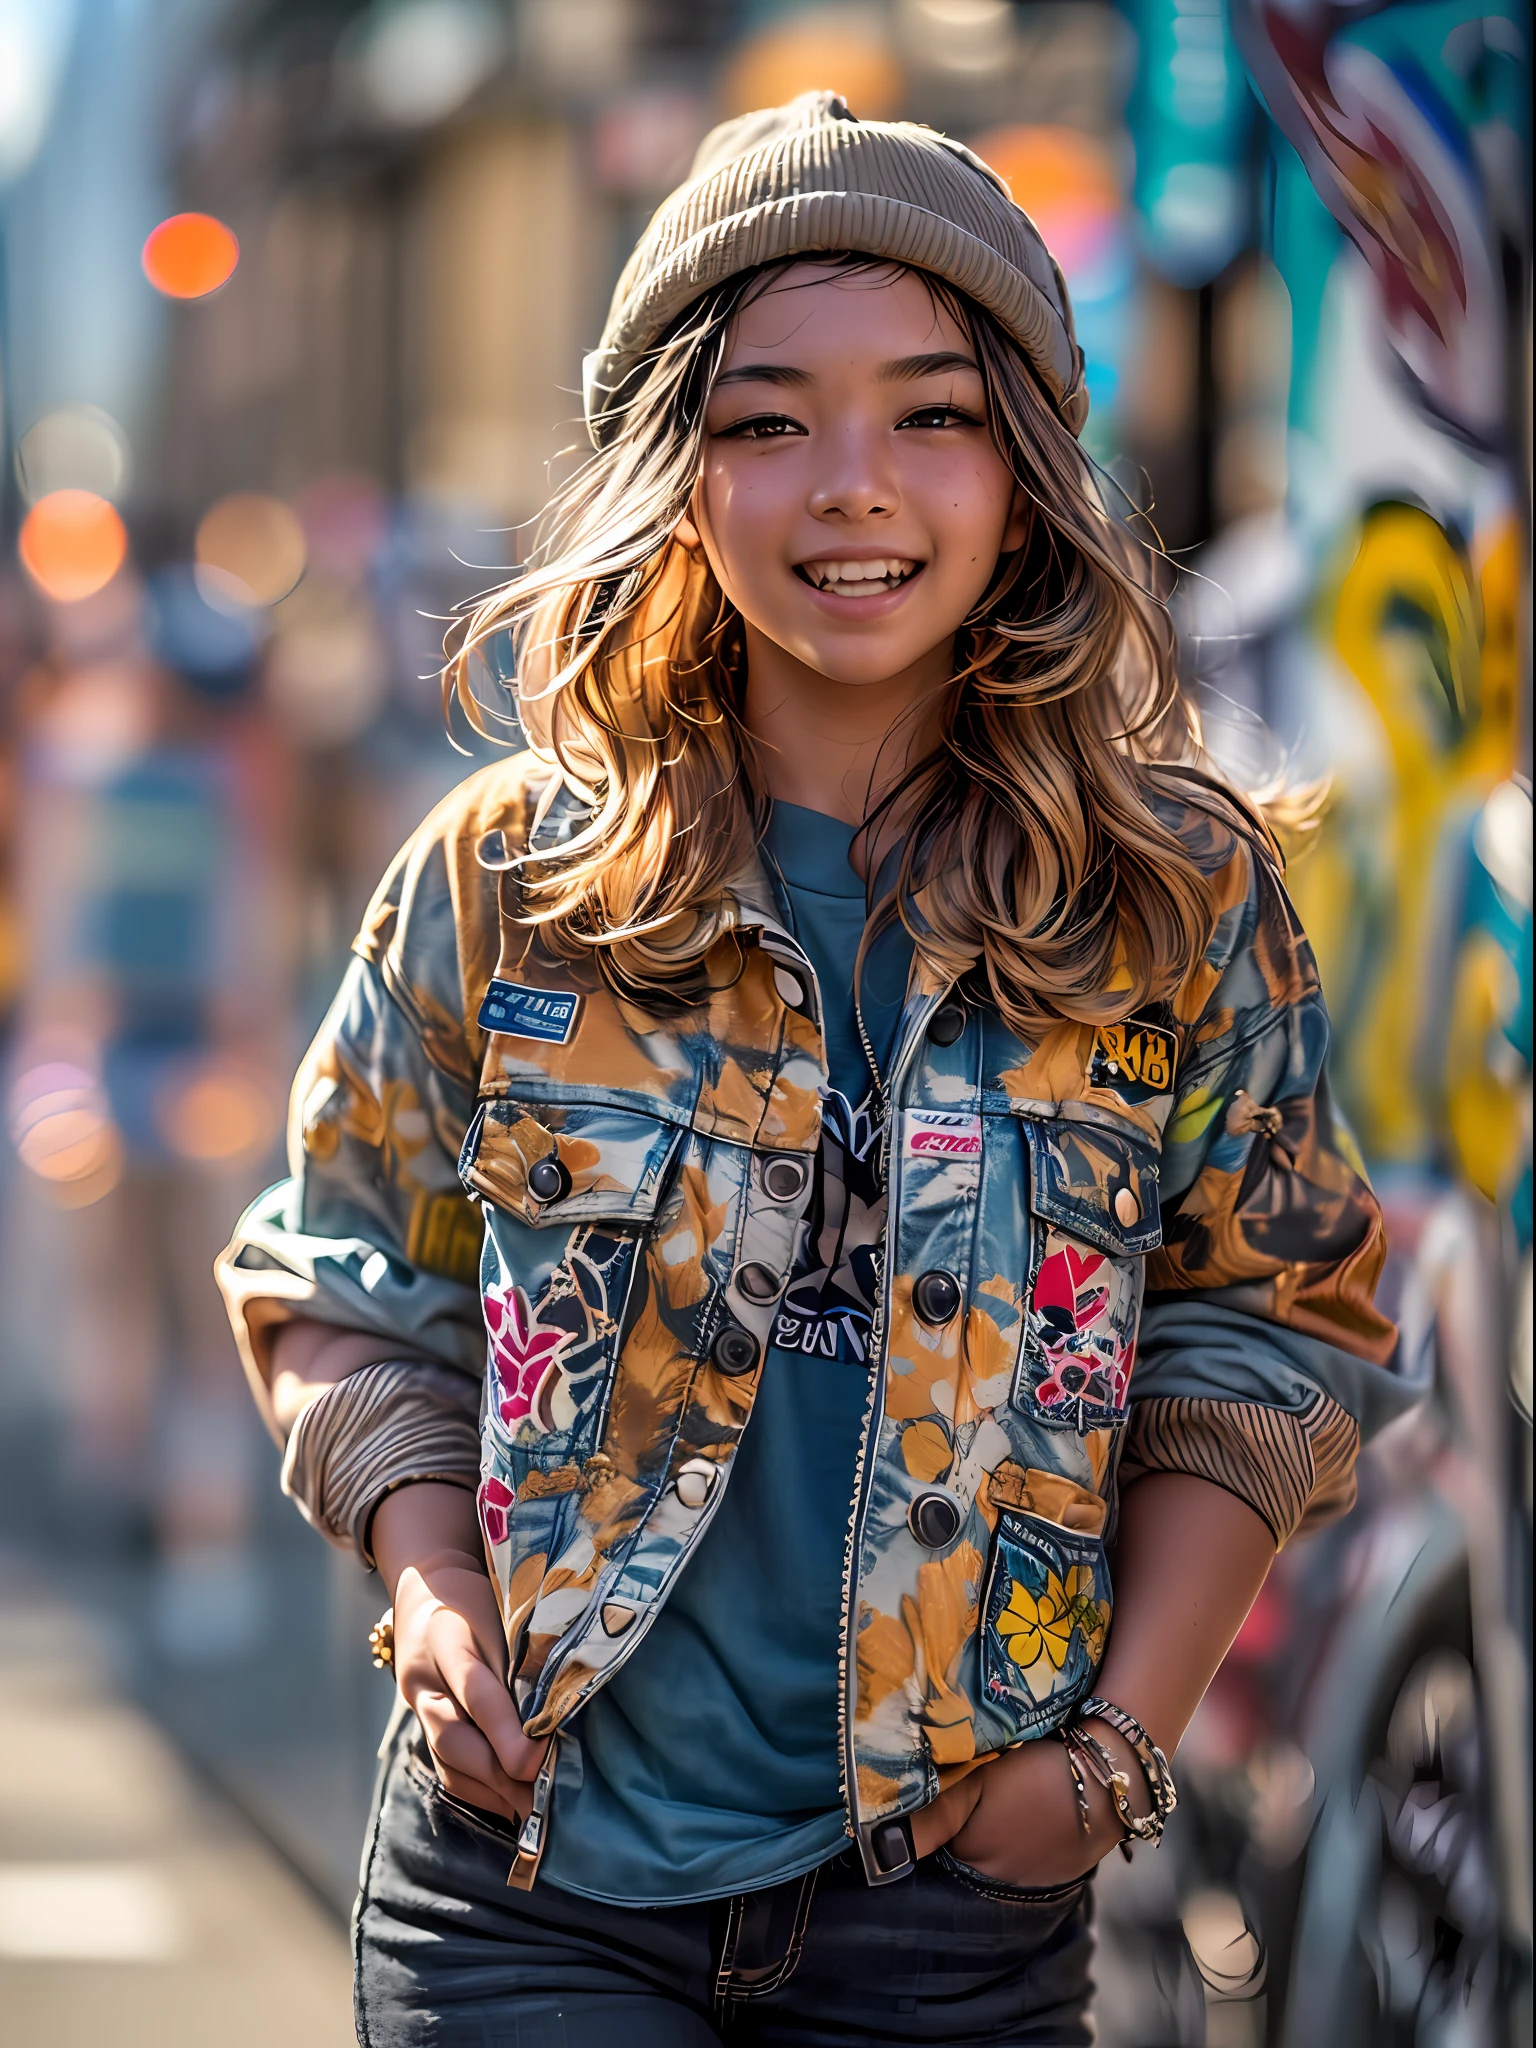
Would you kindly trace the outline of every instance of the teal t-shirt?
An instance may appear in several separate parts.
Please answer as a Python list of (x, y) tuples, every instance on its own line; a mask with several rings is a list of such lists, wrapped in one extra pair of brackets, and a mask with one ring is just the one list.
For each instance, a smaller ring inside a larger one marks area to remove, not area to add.
[[(820, 981), (831, 1084), (815, 1191), (751, 1416), (721, 1506), (643, 1642), (562, 1737), (549, 1842), (541, 1875), (558, 1887), (621, 1904), (680, 1904), (769, 1885), (813, 1868), (846, 1845), (838, 1762), (838, 1641), (844, 1553), (867, 1384), (867, 1344), (884, 1199), (877, 1188), (869, 1073), (853, 1010), (853, 967), (865, 922), (865, 886), (847, 862), (854, 828), (798, 806), (775, 805), (764, 848), (781, 881), (790, 922)], [(898, 923), (879, 935), (864, 969), (861, 1006), (878, 1061), (888, 1060), (905, 995), (912, 943)]]

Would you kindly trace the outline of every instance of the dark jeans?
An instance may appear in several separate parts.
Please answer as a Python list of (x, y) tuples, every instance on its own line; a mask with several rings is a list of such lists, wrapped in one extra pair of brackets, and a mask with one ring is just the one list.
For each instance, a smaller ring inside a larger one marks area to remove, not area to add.
[(996, 1884), (939, 1853), (897, 1884), (870, 1890), (851, 1852), (805, 1877), (758, 1892), (693, 1906), (648, 1908), (600, 1904), (538, 1882), (530, 1892), (510, 1890), (511, 1830), (445, 1794), (432, 1771), (416, 1722), (407, 1717), (382, 1769), (354, 1921), (357, 2031), (364, 2048), (717, 2048), (721, 2042), (770, 2048), (770, 2044), (933, 2044), (1071, 2048), (1090, 2043), (1091, 1887), (1085, 1882), (1042, 1894)]

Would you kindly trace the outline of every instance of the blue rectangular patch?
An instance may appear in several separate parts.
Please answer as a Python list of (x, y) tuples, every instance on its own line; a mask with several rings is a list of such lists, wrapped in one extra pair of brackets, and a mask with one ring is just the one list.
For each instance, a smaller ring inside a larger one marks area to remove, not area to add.
[(482, 1030), (563, 1045), (567, 1043), (575, 1024), (580, 998), (575, 992), (554, 992), (526, 987), (498, 979), (491, 980), (480, 1008), (477, 1021)]

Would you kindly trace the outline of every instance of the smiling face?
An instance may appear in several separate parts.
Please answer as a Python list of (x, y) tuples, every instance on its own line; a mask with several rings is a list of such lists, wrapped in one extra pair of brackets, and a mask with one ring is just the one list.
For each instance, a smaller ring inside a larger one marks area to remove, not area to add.
[(983, 380), (969, 338), (917, 274), (895, 267), (842, 273), (810, 262), (789, 269), (740, 311), (707, 410), (704, 466), (693, 504), (693, 521), (718, 581), (744, 620), (753, 679), (774, 649), (817, 675), (852, 687), (909, 678), (918, 687), (948, 680), (956, 631), (987, 589), (1002, 553), (1023, 544), (1026, 503), (988, 430)]

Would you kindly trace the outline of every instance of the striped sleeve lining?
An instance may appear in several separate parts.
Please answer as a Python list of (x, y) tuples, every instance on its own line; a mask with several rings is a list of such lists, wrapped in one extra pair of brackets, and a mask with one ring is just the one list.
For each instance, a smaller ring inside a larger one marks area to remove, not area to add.
[(1122, 1487), (1151, 1471), (1171, 1471), (1205, 1479), (1236, 1495), (1263, 1518), (1281, 1547), (1299, 1531), (1313, 1529), (1347, 1511), (1356, 1498), (1354, 1468), (1359, 1449), (1359, 1426), (1339, 1404), (1319, 1389), (1304, 1408), (1295, 1411), (1253, 1403), (1190, 1397), (1150, 1398), (1133, 1406), (1120, 1476)]
[(367, 1565), (373, 1563), (366, 1541), (371, 1515), (387, 1493), (406, 1483), (435, 1479), (474, 1490), (479, 1476), (478, 1387), (468, 1376), (419, 1362), (393, 1362), (364, 1367), (336, 1383), (304, 1410), (289, 1437), (282, 1472), (282, 1487), (316, 1528), (338, 1547), (354, 1549)]

